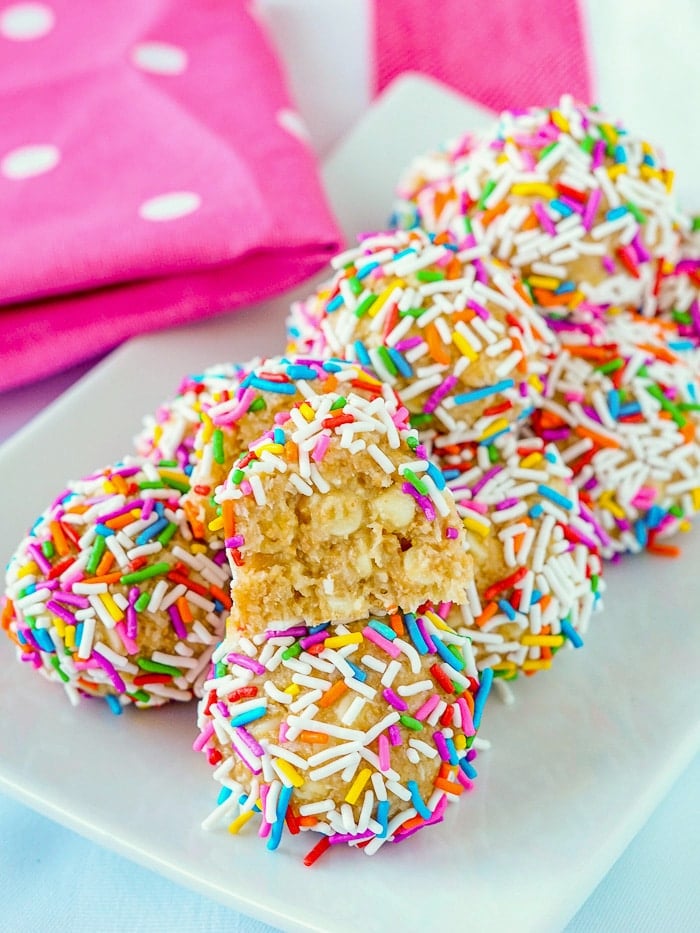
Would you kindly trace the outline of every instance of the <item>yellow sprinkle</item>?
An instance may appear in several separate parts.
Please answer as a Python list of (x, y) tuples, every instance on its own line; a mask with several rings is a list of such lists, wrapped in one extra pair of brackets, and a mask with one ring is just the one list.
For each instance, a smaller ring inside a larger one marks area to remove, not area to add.
[(650, 180), (651, 178), (655, 178), (663, 182), (664, 180), (662, 173), (658, 169), (646, 164), (642, 164), (639, 168), (639, 175), (645, 180)]
[(387, 301), (397, 284), (400, 286), (406, 285), (403, 280), (398, 280), (397, 282), (386, 288), (382, 291), (376, 300), (369, 309), (368, 316), (372, 318), (376, 317), (379, 312)]
[(300, 685), (292, 683), (287, 687), (285, 688), (284, 692), (292, 696), (296, 696), (300, 691)]
[(324, 647), (333, 648), (339, 648), (351, 644), (360, 644), (363, 640), (363, 636), (361, 632), (357, 632), (344, 635), (329, 637), (324, 642)]
[(192, 542), (189, 549), (192, 554), (203, 554), (207, 553), (208, 549), (207, 545), (203, 543), (198, 543)]
[(602, 123), (598, 125), (600, 130), (606, 140), (610, 143), (616, 143), (619, 135), (617, 129), (613, 125), (606, 123)]
[(305, 419), (309, 422), (313, 421), (315, 417), (315, 413), (311, 407), (306, 401), (299, 406), (299, 410)]
[(466, 738), (463, 734), (459, 733), (454, 737), (453, 741), (457, 750), (461, 750), (465, 749), (467, 745)]
[(613, 498), (614, 494), (612, 490), (605, 490), (599, 497), (599, 504), (602, 508), (606, 509), (616, 518), (621, 519), (625, 519), (625, 511), (617, 504)]
[(490, 526), (478, 521), (480, 520), (468, 516), (463, 518), (463, 525), (468, 530), (478, 534), (484, 538), (490, 534)]
[(585, 297), (582, 291), (576, 290), (568, 295), (567, 306), (571, 309), (576, 308), (583, 301)]
[(18, 577), (23, 577), (29, 575), (34, 575), (39, 573), (39, 568), (35, 561), (31, 561), (22, 567), (18, 572)]
[(567, 133), (569, 132), (569, 122), (559, 110), (552, 110), (550, 114), (550, 119), (562, 132)]
[(669, 194), (671, 192), (674, 184), (675, 176), (675, 172), (670, 169), (665, 169), (665, 178), (664, 180), (667, 191)]
[(65, 629), (64, 635), (63, 637), (65, 645), (67, 648), (71, 649), (75, 647), (75, 626), (70, 624), (66, 624)]
[(478, 356), (467, 340), (464, 335), (457, 331), (452, 332), (452, 340), (462, 354), (464, 356), (473, 362), (477, 360)]
[(367, 768), (363, 768), (356, 777), (345, 798), (346, 802), (354, 805), (357, 801), (361, 793), (371, 776), (371, 769)]
[(241, 828), (245, 825), (252, 816), (254, 811), (251, 809), (240, 814), (228, 827), (230, 833), (237, 834)]
[(113, 494), (117, 492), (116, 488), (112, 481), (106, 480), (102, 483), (104, 493), (109, 495)]
[(691, 523), (686, 520), (685, 520), (680, 523), (678, 527), (681, 532), (686, 532), (690, 531), (691, 527)]
[(213, 520), (208, 524), (208, 529), (213, 532), (222, 530), (224, 525), (223, 516), (219, 516)]
[(650, 143), (646, 141), (641, 141), (641, 146), (643, 153), (649, 155), (653, 155), (653, 149)]
[(284, 759), (278, 758), (275, 761), (276, 766), (295, 787), (301, 787), (304, 783), (304, 779), (294, 767)]
[(557, 190), (552, 186), (543, 182), (520, 182), (512, 185), (511, 192), (514, 196), (534, 196), (549, 199), (557, 198)]
[(498, 663), (490, 666), (495, 670), (502, 671), (507, 671), (511, 672), (516, 670), (516, 666), (515, 662), (509, 661), (502, 661)]
[(562, 645), (564, 641), (564, 637), (560, 635), (524, 635), (521, 640), (521, 644), (528, 646), (539, 646), (558, 647)]
[(527, 660), (522, 663), (522, 671), (530, 671), (545, 670), (550, 668), (552, 663), (551, 659), (547, 659), (543, 660)]
[(700, 510), (700, 488), (695, 488), (697, 489), (693, 489), (691, 494), (693, 507), (696, 511)]
[(124, 617), (124, 613), (116, 603), (110, 593), (100, 593), (100, 598), (108, 613), (116, 622), (121, 621)]
[(607, 171), (610, 178), (615, 179), (622, 174), (626, 174), (628, 170), (627, 163), (619, 163), (612, 166), (608, 167)]
[(210, 441), (214, 430), (214, 426), (211, 417), (203, 411), (201, 416), (202, 424), (200, 439), (200, 443), (205, 444)]
[[(284, 445), (273, 443), (265, 443), (253, 448), (254, 453), (258, 456), (263, 452), (268, 452), (275, 455), (284, 454)], [(313, 420), (313, 411), (307, 404), (307, 408), (311, 413), (311, 417), (304, 411), (304, 416), (308, 422)], [(305, 406), (301, 406), (302, 409)]]
[(561, 283), (561, 279), (552, 276), (536, 275), (531, 275), (528, 279), (528, 283), (533, 287), (553, 291), (557, 289)]
[(427, 610), (424, 614), (435, 626), (437, 628), (444, 631), (452, 631), (448, 625), (444, 621), (441, 617), (431, 610)]
[(528, 383), (538, 392), (542, 392), (544, 388), (544, 385), (541, 379), (537, 375), (533, 374), (528, 379)]
[(509, 425), (509, 421), (505, 418), (500, 418), (490, 424), (480, 437), (481, 442), (489, 437), (507, 429)]
[(64, 639), (66, 625), (64, 620), (57, 616), (52, 615), (52, 619), (54, 623), (58, 636), (62, 639)]
[(523, 458), (520, 464), (521, 468), (528, 469), (540, 463), (543, 457), (541, 453), (535, 451)]

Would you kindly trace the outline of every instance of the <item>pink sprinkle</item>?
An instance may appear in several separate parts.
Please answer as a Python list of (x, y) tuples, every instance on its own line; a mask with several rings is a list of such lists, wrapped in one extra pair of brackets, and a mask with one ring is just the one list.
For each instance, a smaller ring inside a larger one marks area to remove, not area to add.
[(136, 643), (129, 635), (126, 627), (123, 621), (119, 621), (114, 627), (114, 628), (128, 653), (134, 655), (138, 654), (139, 649)]
[(449, 601), (442, 601), (439, 605), (437, 611), (438, 615), (444, 620), (447, 619), (451, 610), (453, 603)]
[(244, 391), (237, 405), (233, 408), (212, 418), (212, 422), (217, 426), (228, 425), (239, 420), (248, 410), (256, 395), (256, 390), (251, 387), (247, 387)]
[(274, 416), (274, 423), (278, 425), (282, 425), (290, 420), (291, 416), (288, 412), (280, 412)]
[(250, 484), (248, 480), (243, 480), (241, 483), (239, 488), (242, 490), (243, 495), (247, 496), (251, 494), (251, 488)]
[(127, 624), (126, 629), (127, 634), (130, 639), (136, 638), (138, 627), (138, 619), (135, 607), (135, 603), (140, 595), (140, 591), (138, 587), (132, 587), (129, 592), (128, 599), (128, 605), (126, 613)]
[(149, 518), (153, 511), (155, 503), (155, 499), (145, 499), (141, 510), (140, 517), (142, 520), (146, 520)]
[(539, 221), (542, 228), (549, 236), (556, 236), (556, 227), (552, 220), (547, 213), (542, 201), (535, 201), (532, 206), (533, 211)]
[(613, 259), (609, 256), (605, 256), (601, 259), (606, 272), (612, 275), (615, 271), (615, 264)]
[(330, 444), (330, 435), (321, 432), (312, 452), (311, 459), (315, 462), (321, 462), (325, 456)]
[(390, 757), (390, 749), (387, 737), (383, 734), (381, 734), (378, 739), (378, 746), (380, 769), (383, 772), (387, 772), (391, 768)]
[(479, 500), (465, 500), (460, 502), (460, 506), (461, 506), (482, 515), (486, 514), (488, 511), (488, 506), (486, 503)]
[(287, 740), (287, 735), (289, 727), (287, 722), (284, 721), (280, 723), (278, 738), (280, 745), (284, 744)]
[(214, 728), (213, 723), (210, 722), (195, 740), (192, 747), (195, 752), (201, 751), (207, 744), (214, 732)]
[(454, 540), (458, 538), (459, 533), (457, 529), (449, 525), (446, 531), (445, 535), (447, 539)]
[(420, 721), (425, 720), (434, 710), (440, 701), (440, 698), (438, 694), (433, 694), (424, 702), (414, 714), (414, 718)]
[(461, 729), (465, 736), (469, 736), (474, 735), (476, 731), (474, 727), (471, 712), (464, 697), (458, 697), (457, 704), (461, 714)]
[(458, 767), (456, 777), (460, 784), (468, 791), (473, 790), (473, 783), (462, 770), (462, 769)]
[(388, 654), (393, 658), (397, 658), (401, 652), (400, 648), (384, 637), (374, 629), (367, 626), (363, 631), (363, 636), (372, 642)]
[(596, 169), (602, 165), (606, 148), (606, 144), (604, 140), (600, 139), (595, 144), (592, 157), (592, 163), (591, 168)]

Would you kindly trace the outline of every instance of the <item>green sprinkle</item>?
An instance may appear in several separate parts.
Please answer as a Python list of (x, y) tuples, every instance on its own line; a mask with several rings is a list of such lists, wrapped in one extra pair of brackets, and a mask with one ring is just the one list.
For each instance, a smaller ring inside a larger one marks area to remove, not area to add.
[(679, 410), (684, 412), (689, 411), (700, 411), (700, 403), (682, 402), (677, 405)]
[(357, 296), (362, 292), (363, 288), (362, 282), (355, 276), (351, 276), (347, 281), (348, 285), (355, 296)]
[(47, 539), (42, 543), (41, 548), (43, 554), (47, 559), (51, 559), (55, 553), (55, 549), (53, 541)]
[(239, 485), (243, 481), (245, 474), (243, 470), (239, 468), (235, 468), (231, 475), (231, 482), (235, 485)]
[(470, 217), (466, 216), (465, 215), (464, 220), (465, 233), (469, 235), (473, 233), (473, 229), (472, 224)]
[(162, 546), (166, 546), (172, 538), (177, 530), (177, 525), (171, 521), (168, 526), (158, 535), (157, 540)]
[(423, 727), (422, 723), (413, 717), (405, 714), (402, 714), (399, 719), (402, 725), (409, 729), (413, 731), (422, 731)]
[(626, 206), (628, 210), (635, 218), (640, 225), (645, 224), (647, 220), (646, 216), (637, 205), (632, 202), (626, 202), (625, 206)]
[(369, 294), (357, 307), (354, 312), (355, 316), (359, 318), (365, 316), (371, 307), (377, 300), (377, 296), (373, 294)]
[(660, 387), (656, 385), (652, 385), (646, 387), (648, 393), (658, 401), (662, 408), (669, 412), (673, 420), (679, 427), (683, 427), (687, 422), (687, 420), (678, 409), (676, 405), (667, 399)]
[(189, 484), (186, 480), (182, 480), (169, 476), (163, 476), (162, 479), (165, 486), (176, 490), (184, 494), (188, 492), (190, 488)]
[(69, 682), (69, 677), (65, 673), (60, 666), (60, 663), (58, 659), (54, 654), (50, 658), (50, 662), (56, 671), (63, 682), (65, 683)]
[(407, 444), (411, 450), (415, 450), (419, 445), (420, 442), (418, 438), (414, 436), (409, 436), (406, 440)]
[(266, 409), (267, 405), (265, 399), (261, 395), (256, 397), (248, 408), (248, 412), (257, 412)]
[(489, 179), (485, 185), (477, 205), (477, 209), (481, 210), (485, 209), (488, 198), (495, 188), (497, 182), (493, 179)]
[(379, 345), (376, 350), (377, 355), (391, 375), (394, 376), (398, 375), (398, 370), (387, 348), (383, 345)]
[(429, 491), (426, 485), (410, 468), (406, 468), (403, 472), (403, 476), (420, 494), (425, 496), (429, 495)]
[(171, 460), (162, 460), (158, 462), (158, 467), (169, 468), (178, 468), (179, 466), (176, 460), (169, 459)]
[(590, 578), (592, 592), (596, 593), (598, 591), (599, 583), (599, 576), (593, 573)]
[(418, 413), (409, 415), (409, 423), (412, 428), (421, 429), (429, 426), (433, 421), (433, 415), (426, 413)]
[(105, 538), (100, 535), (96, 537), (91, 554), (86, 566), (86, 573), (92, 577), (95, 573), (106, 548)]
[(221, 678), (227, 673), (227, 669), (225, 663), (220, 661), (216, 663), (215, 668), (215, 674), (216, 678)]
[(488, 450), (489, 462), (493, 464), (497, 463), (500, 459), (499, 452), (495, 444), (489, 444), (487, 450)]
[(299, 656), (301, 654), (302, 650), (301, 646), (299, 642), (295, 642), (289, 646), (282, 654), (282, 659), (287, 660), (291, 658)]
[(221, 429), (217, 429), (213, 431), (212, 440), (212, 444), (213, 456), (216, 463), (220, 465), (224, 463), (225, 457), (223, 439), (223, 433)]
[(347, 400), (344, 396), (339, 396), (333, 403), (331, 406), (330, 411), (337, 411), (338, 409), (342, 409), (345, 405)]
[(418, 307), (419, 308), (410, 308), (403, 310), (399, 310), (399, 317), (410, 317), (417, 318), (426, 312), (426, 309)]
[(150, 594), (146, 592), (140, 594), (134, 605), (137, 612), (141, 612), (146, 609), (150, 601)]
[(182, 670), (173, 666), (153, 661), (147, 658), (137, 658), (136, 661), (138, 667), (147, 672), (152, 673), (158, 673), (170, 675), (174, 677), (182, 676)]
[(138, 484), (139, 489), (143, 490), (148, 489), (160, 489), (164, 488), (164, 484), (161, 480), (155, 481), (144, 481)]
[(441, 281), (445, 279), (445, 275), (442, 271), (423, 269), (416, 272), (416, 278), (422, 282), (430, 282)]
[(691, 228), (692, 232), (700, 231), (700, 215), (692, 217), (691, 222)]
[(142, 689), (136, 691), (128, 694), (128, 696), (137, 702), (147, 703), (151, 697), (149, 693)]
[(169, 563), (165, 562), (158, 562), (152, 565), (124, 575), (120, 579), (120, 583), (125, 584), (139, 583), (147, 579), (164, 574), (169, 572), (171, 568)]
[(580, 148), (586, 153), (590, 154), (594, 148), (595, 142), (594, 138), (588, 135), (581, 140), (580, 144)]
[(688, 311), (674, 310), (671, 312), (674, 322), (682, 324), (688, 325), (692, 324), (692, 317)]
[(672, 505), (668, 508), (668, 512), (681, 520), (684, 516), (684, 512), (681, 506), (677, 504)]
[(619, 357), (594, 367), (595, 370), (604, 374), (608, 374), (619, 370), (625, 366), (625, 361)]

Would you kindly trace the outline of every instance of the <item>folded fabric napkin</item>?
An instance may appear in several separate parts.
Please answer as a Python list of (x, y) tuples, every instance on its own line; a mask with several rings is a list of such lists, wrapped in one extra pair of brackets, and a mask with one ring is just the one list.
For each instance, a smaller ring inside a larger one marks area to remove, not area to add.
[(240, 0), (47, 0), (0, 5), (0, 390), (35, 380), (97, 354), (138, 333), (199, 319), (279, 292), (316, 272), (337, 247), (339, 235), (325, 202), (301, 120), (291, 106), (277, 62), (260, 27)]

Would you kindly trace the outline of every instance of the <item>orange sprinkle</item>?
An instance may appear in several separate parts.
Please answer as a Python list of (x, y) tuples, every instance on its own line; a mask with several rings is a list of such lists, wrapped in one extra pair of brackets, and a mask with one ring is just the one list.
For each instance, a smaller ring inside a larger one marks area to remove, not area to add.
[(525, 289), (521, 282), (515, 279), (512, 284), (515, 291), (528, 305), (532, 305), (532, 300), (530, 296)]
[(496, 614), (498, 607), (496, 602), (490, 602), (482, 612), (475, 620), (475, 622), (480, 628), (484, 625)]
[(233, 510), (233, 500), (227, 499), (222, 502), (222, 513), (224, 534), (225, 538), (229, 538), (235, 536), (235, 522)]
[(109, 477), (111, 482), (119, 494), (128, 495), (128, 487), (124, 477), (118, 474), (114, 474)]
[[(443, 211), (445, 207), (450, 201), (455, 199), (456, 195), (453, 187), (451, 185), (448, 190), (443, 192), (438, 189), (435, 193), (433, 204), (436, 216), (439, 217)], [(435, 241), (437, 245), (440, 245), (436, 239)], [(445, 233), (440, 235), (445, 238)]]
[(316, 826), (318, 822), (318, 818), (315, 815), (299, 816), (298, 819), (298, 825), (301, 827), (312, 827)]
[(525, 231), (539, 227), (539, 221), (536, 214), (532, 210), (521, 226), (521, 230)]
[(348, 688), (344, 681), (337, 681), (327, 690), (326, 690), (318, 701), (318, 705), (321, 707), (326, 707), (332, 705), (337, 700), (346, 692)]
[(313, 744), (327, 744), (329, 736), (323, 733), (306, 730), (302, 730), (299, 734), (298, 741)]
[(114, 554), (110, 551), (106, 551), (103, 556), (95, 571), (97, 576), (102, 576), (108, 573), (114, 563)]
[(671, 545), (664, 545), (653, 543), (649, 543), (647, 546), (647, 551), (656, 555), (661, 556), (675, 558), (681, 556), (681, 550), (679, 547)]
[(439, 777), (435, 781), (435, 787), (436, 787), (448, 793), (455, 795), (461, 795), (464, 789), (461, 784), (445, 780)]
[(430, 355), (437, 363), (449, 365), (451, 361), (449, 355), (446, 351), (439, 334), (435, 325), (431, 322), (425, 329), (424, 333)]
[(445, 270), (445, 275), (447, 280), (459, 279), (462, 274), (462, 267), (460, 262), (455, 256), (449, 262)]
[(104, 523), (107, 527), (113, 530), (118, 530), (133, 522), (138, 517), (139, 512), (136, 508), (122, 515), (110, 519)]
[(616, 441), (607, 437), (605, 437), (583, 426), (578, 426), (574, 428), (575, 433), (583, 437), (589, 438), (601, 447), (615, 448), (619, 448), (620, 444)]
[(3, 630), (8, 631), (10, 622), (14, 615), (14, 606), (11, 600), (7, 598), (2, 608), (2, 612), (0, 615), (0, 626)]
[(692, 421), (687, 421), (685, 425), (679, 429), (680, 432), (684, 439), (686, 443), (691, 443), (695, 439), (696, 433), (695, 429), (695, 425)]
[(186, 499), (181, 503), (193, 534), (195, 538), (202, 539), (206, 537), (206, 530), (203, 521), (199, 518), (197, 508), (195, 504)]
[(59, 556), (65, 556), (69, 551), (68, 541), (67, 540), (60, 522), (54, 520), (50, 522), (50, 529), (53, 542)]
[(210, 587), (210, 591), (213, 597), (218, 600), (223, 604), (226, 609), (230, 609), (232, 604), (231, 601), (230, 596), (218, 587), (212, 584)]
[(298, 462), (298, 448), (296, 444), (289, 438), (285, 443), (284, 447), (285, 449), (285, 457), (288, 462), (293, 463)]
[(84, 579), (82, 583), (90, 584), (103, 583), (111, 583), (118, 582), (121, 577), (126, 571), (118, 570), (118, 571)]
[(418, 827), (424, 824), (425, 820), (420, 815), (416, 815), (416, 816), (410, 819), (403, 823), (401, 827), (402, 831), (407, 831)]
[(474, 709), (474, 700), (473, 695), (468, 691), (464, 691), (460, 696), (464, 699), (466, 703), (469, 708), (471, 714), (473, 715)]
[(322, 384), (322, 391), (325, 393), (331, 392), (335, 392), (337, 388), (338, 384), (338, 380), (335, 374), (330, 373), (327, 379), (324, 380)]
[(401, 617), (397, 612), (396, 614), (392, 614), (389, 618), (390, 625), (393, 631), (399, 636), (403, 636), (405, 633), (405, 628)]
[(193, 618), (187, 598), (183, 595), (177, 599), (176, 604), (183, 623), (188, 624), (192, 623)]
[(455, 311), (451, 314), (451, 318), (454, 323), (461, 321), (465, 323), (469, 323), (475, 316), (475, 312), (469, 308), (465, 308), (459, 311)]
[(481, 219), (484, 226), (486, 227), (497, 217), (504, 213), (508, 208), (508, 202), (504, 200), (494, 207), (487, 210), (482, 214)]
[(560, 307), (566, 305), (566, 300), (562, 300), (562, 296), (558, 295), (551, 291), (540, 288), (533, 288), (533, 295), (536, 304), (542, 307)]
[(565, 349), (569, 356), (577, 357), (604, 362), (617, 358), (618, 354), (616, 348), (612, 347), (580, 346), (569, 346)]
[(662, 347), (642, 343), (638, 344), (639, 348), (648, 352), (665, 362), (670, 363), (674, 363), (678, 361), (678, 357), (670, 351)]

